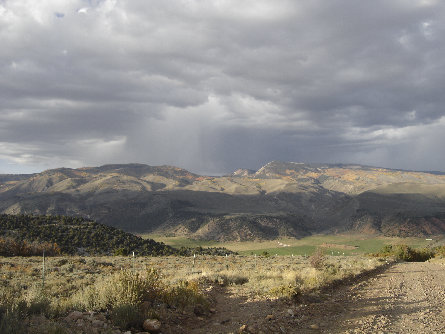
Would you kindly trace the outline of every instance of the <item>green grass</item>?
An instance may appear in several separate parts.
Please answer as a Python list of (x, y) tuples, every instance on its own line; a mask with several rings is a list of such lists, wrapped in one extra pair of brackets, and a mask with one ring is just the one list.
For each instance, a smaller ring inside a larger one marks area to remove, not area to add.
[(282, 247), (278, 248), (266, 248), (258, 250), (246, 251), (240, 251), (239, 253), (242, 255), (248, 255), (253, 254), (262, 255), (264, 251), (272, 255), (310, 255), (315, 251), (316, 247), (317, 246), (305, 245), (301, 245), (303, 246), (286, 247), (286, 248)]
[[(428, 241), (423, 238), (401, 238), (374, 236), (366, 237), (362, 235), (349, 235), (345, 234), (339, 235), (314, 235), (300, 239), (284, 238), (276, 240), (260, 241), (230, 242), (205, 241), (199, 240), (189, 239), (185, 237), (168, 237), (148, 234), (141, 236), (145, 238), (153, 238), (154, 240), (163, 242), (168, 245), (175, 247), (195, 247), (199, 246), (206, 247), (224, 247), (230, 250), (235, 251), (243, 255), (255, 254), (260, 255), (265, 251), (272, 255), (310, 255), (319, 247), (323, 244), (332, 244), (329, 248), (323, 247), (324, 254), (332, 255), (355, 255), (378, 252), (383, 246), (391, 244), (405, 244), (415, 248), (427, 246), (432, 241)], [(344, 249), (348, 246), (358, 246), (354, 249)], [(280, 246), (279, 241), (283, 244), (289, 245), (289, 247)]]

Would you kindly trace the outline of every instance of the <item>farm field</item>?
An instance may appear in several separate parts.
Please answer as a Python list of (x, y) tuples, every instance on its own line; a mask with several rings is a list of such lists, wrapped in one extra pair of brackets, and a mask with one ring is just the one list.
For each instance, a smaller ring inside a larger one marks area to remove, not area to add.
[(195, 240), (182, 237), (168, 237), (152, 234), (141, 234), (142, 238), (150, 238), (174, 247), (223, 247), (243, 255), (260, 254), (264, 252), (274, 255), (311, 255), (317, 248), (321, 248), (326, 255), (361, 255), (378, 252), (383, 246), (393, 244), (393, 245), (404, 244), (415, 248), (438, 244), (444, 240), (443, 236), (437, 237), (431, 241), (424, 238), (403, 238), (393, 237), (367, 236), (350, 234), (336, 235), (314, 235), (300, 239), (288, 238), (284, 238), (275, 240), (261, 241), (227, 242), (222, 242)]

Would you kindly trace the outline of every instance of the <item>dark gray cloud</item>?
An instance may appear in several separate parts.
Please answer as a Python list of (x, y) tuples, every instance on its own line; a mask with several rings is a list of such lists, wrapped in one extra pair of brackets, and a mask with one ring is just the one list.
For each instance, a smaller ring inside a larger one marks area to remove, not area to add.
[(171, 1), (115, 0), (91, 1), (74, 0), (60, 1), (2, 0), (0, 7), (0, 172), (31, 171), (62, 166), (73, 167), (123, 162), (141, 162), (151, 164), (171, 164), (206, 173), (224, 173), (239, 167), (256, 168), (271, 160), (334, 162), (352, 162), (408, 169), (444, 169), (445, 111), (445, 3), (432, 0), (357, 1), (335, 0), (270, 1), (196, 0)]

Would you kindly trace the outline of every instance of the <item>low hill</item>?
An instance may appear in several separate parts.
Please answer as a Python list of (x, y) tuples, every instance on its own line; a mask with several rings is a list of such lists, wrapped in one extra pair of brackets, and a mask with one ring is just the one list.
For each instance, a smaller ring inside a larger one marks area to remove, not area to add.
[(78, 217), (58, 216), (11, 215), (0, 214), (0, 255), (40, 255), (44, 249), (50, 255), (60, 254), (81, 255), (85, 254), (104, 255), (128, 255), (134, 252), (139, 256), (179, 255), (188, 256), (195, 254), (226, 255), (234, 253), (224, 248), (184, 248), (176, 249), (161, 242), (157, 242), (151, 239), (144, 239), (140, 237), (113, 227), (97, 223), (91, 220)]
[(61, 215), (89, 217), (100, 223), (138, 233), (152, 232), (212, 240), (246, 240), (267, 239), (284, 236), (301, 237), (312, 233), (353, 231), (399, 235), (422, 236), (445, 233), (445, 175), (437, 172), (416, 172), (347, 164), (311, 164), (272, 161), (256, 171), (241, 168), (232, 174), (219, 177), (201, 176), (176, 167), (168, 166), (151, 166), (140, 164), (110, 165), (75, 169), (61, 168), (30, 175), (0, 175), (0, 212), (12, 214)]
[(3, 213), (0, 217), (0, 239), (14, 241), (16, 245), (25, 242), (29, 244), (40, 244), (44, 243), (51, 244), (65, 254), (80, 254), (84, 253), (93, 254), (113, 254), (126, 255), (133, 251), (140, 255), (167, 255), (178, 254), (177, 250), (162, 243), (158, 243), (151, 239), (143, 239), (139, 237), (112, 227), (97, 223), (93, 221), (77, 217), (57, 216), (7, 215)]

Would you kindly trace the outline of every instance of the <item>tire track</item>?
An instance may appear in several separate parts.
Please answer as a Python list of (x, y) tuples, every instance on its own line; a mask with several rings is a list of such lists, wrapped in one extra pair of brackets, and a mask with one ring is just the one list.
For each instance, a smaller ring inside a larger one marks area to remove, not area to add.
[(445, 333), (445, 266), (435, 263), (398, 263), (382, 273), (370, 279), (358, 289), (351, 288), (343, 295), (343, 305), (346, 311), (333, 317), (320, 332), (329, 333)]

